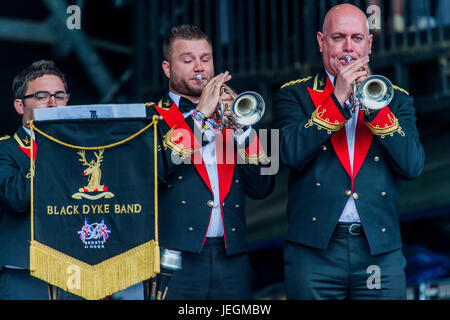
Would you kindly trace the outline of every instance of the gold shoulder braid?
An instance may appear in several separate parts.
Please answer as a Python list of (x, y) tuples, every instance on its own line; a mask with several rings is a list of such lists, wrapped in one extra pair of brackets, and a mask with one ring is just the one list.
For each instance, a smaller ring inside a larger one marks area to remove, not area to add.
[(310, 76), (305, 78), (295, 80), (293, 81), (288, 82), (282, 85), (280, 89), (285, 87), (293, 85), (302, 83), (307, 81), (313, 77)]
[(6, 136), (0, 137), (0, 141), (6, 140), (10, 138), (10, 136), (8, 135), (4, 135)]
[(144, 104), (146, 108), (147, 107), (150, 107), (156, 104), (153, 102), (148, 102)]
[(393, 88), (402, 92), (408, 95), (409, 95), (409, 92), (404, 89), (401, 88), (395, 85), (393, 85)]

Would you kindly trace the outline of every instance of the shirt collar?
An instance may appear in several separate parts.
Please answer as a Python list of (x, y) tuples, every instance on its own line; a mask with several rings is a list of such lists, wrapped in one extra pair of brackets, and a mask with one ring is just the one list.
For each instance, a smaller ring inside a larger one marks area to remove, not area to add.
[(328, 70), (325, 69), (326, 72), (334, 88), (335, 84), (334, 82), (335, 80), (335, 76), (329, 73)]
[[(177, 94), (170, 91), (169, 92), (169, 96), (178, 107), (180, 102), (181, 96)], [(199, 100), (195, 102), (196, 103), (200, 102), (199, 101)]]
[(169, 92), (169, 96), (174, 102), (178, 107), (180, 100), (181, 97), (178, 95), (170, 91)]
[[(31, 130), (28, 128), (24, 126), (22, 126), (25, 132), (30, 136), (31, 134)], [(35, 135), (33, 131), (33, 140), (35, 140)]]

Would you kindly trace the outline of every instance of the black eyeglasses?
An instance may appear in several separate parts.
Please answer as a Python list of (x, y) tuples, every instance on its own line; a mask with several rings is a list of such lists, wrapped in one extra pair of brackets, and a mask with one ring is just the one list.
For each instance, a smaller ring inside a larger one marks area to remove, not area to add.
[(29, 95), (23, 96), (22, 99), (34, 98), (38, 101), (44, 103), (50, 102), (49, 101), (51, 97), (55, 97), (55, 100), (59, 102), (67, 102), (69, 98), (70, 94), (63, 92), (57, 92), (53, 94), (47, 91), (38, 91), (34, 93)]

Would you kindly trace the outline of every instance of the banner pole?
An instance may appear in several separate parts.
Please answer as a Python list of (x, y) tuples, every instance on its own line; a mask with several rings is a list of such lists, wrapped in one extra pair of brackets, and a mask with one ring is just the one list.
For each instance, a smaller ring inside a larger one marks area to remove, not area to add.
[(155, 240), (158, 245), (159, 245), (158, 227), (158, 176), (157, 155), (157, 125), (159, 116), (155, 116), (153, 117), (154, 127), (154, 195), (155, 217)]
[(155, 220), (155, 239), (154, 262), (154, 272), (159, 274), (160, 270), (160, 254), (159, 242), (158, 219), (158, 177), (157, 154), (158, 149), (157, 140), (157, 126), (158, 122), (161, 117), (157, 115), (153, 116), (154, 136), (154, 200)]
[(32, 243), (34, 240), (34, 230), (33, 207), (34, 181), (34, 142), (35, 144), (34, 137), (34, 123), (32, 119), (31, 121), (29, 121), (31, 141), (30, 160), (30, 204), (31, 226), (31, 234), (30, 239)]
[(35, 144), (34, 137), (34, 125), (33, 120), (28, 122), (30, 127), (30, 141), (31, 139), (30, 148), (30, 173), (29, 171), (30, 179), (30, 236), (30, 242), (29, 265), (29, 269), (31, 274), (35, 270), (36, 264), (35, 258), (36, 260), (34, 245), (34, 208), (33, 203), (34, 197), (33, 199), (34, 189), (34, 142)]

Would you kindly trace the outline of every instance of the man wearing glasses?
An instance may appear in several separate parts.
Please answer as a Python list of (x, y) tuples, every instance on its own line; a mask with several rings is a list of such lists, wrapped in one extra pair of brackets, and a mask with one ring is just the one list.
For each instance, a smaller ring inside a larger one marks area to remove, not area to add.
[[(0, 138), (0, 299), (49, 299), (49, 286), (44, 282), (31, 276), (29, 271), (30, 205), (30, 145), (31, 140), (28, 122), (34, 118), (33, 109), (62, 106), (66, 106), (69, 98), (67, 91), (67, 85), (64, 74), (58, 69), (53, 61), (40, 60), (33, 63), (15, 77), (12, 86), (14, 98), (14, 106), (17, 112), (22, 118), (22, 125), (12, 137), (7, 136)], [(60, 290), (60, 298), (70, 299), (75, 296)]]

